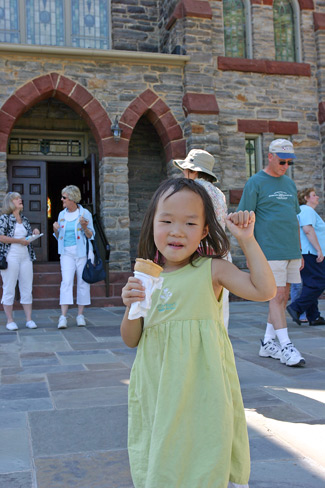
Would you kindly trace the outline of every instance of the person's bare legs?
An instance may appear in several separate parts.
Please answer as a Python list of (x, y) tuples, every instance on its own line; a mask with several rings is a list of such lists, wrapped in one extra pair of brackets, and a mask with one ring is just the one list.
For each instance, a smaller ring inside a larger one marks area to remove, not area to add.
[(13, 305), (4, 305), (3, 303), (3, 307), (7, 318), (7, 323), (9, 323), (14, 322), (13, 317)]
[(65, 316), (66, 317), (68, 310), (69, 305), (61, 305), (61, 315)]
[(32, 317), (32, 304), (22, 304), (26, 318), (26, 322), (28, 322), (32, 320), (31, 315)]
[(83, 315), (84, 307), (84, 305), (78, 305), (78, 315)]
[(269, 301), (269, 305), (268, 322), (272, 324), (274, 329), (275, 330), (287, 328), (287, 324), (285, 312), (286, 310), (286, 306), (288, 301), (290, 289), (290, 284), (287, 283), (286, 286), (281, 286), (277, 287), (277, 294), (273, 299)]

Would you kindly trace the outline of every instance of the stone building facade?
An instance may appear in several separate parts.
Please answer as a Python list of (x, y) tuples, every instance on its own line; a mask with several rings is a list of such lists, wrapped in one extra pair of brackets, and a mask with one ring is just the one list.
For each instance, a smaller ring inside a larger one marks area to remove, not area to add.
[[(0, 44), (0, 198), (9, 190), (23, 188), (19, 180), (20, 169), (29, 184), (29, 209), (45, 213), (44, 202), (51, 196), (52, 212), (57, 213), (61, 188), (67, 184), (79, 184), (88, 196), (88, 202), (99, 216), (102, 226), (111, 245), (111, 270), (128, 271), (136, 255), (136, 244), (142, 217), (152, 193), (163, 178), (176, 173), (171, 164), (172, 158), (183, 158), (190, 149), (198, 147), (211, 152), (216, 158), (215, 170), (219, 180), (218, 185), (225, 193), (230, 208), (235, 208), (247, 178), (246, 148), (248, 139), (256, 143), (260, 167), (266, 159), (269, 142), (276, 136), (291, 138), (298, 158), (291, 175), (299, 187), (314, 186), (324, 199), (325, 104), (325, 3), (319, 0), (291, 0), (296, 17), (299, 54), (297, 61), (277, 61), (274, 37), (274, 0), (248, 0), (243, 2), (249, 23), (250, 57), (240, 58), (225, 55), (224, 4), (219, 0), (109, 0), (107, 4), (110, 25), (109, 40), (110, 49), (104, 49), (11, 42), (3, 38)], [(52, 217), (48, 214), (41, 227), (48, 240), (40, 257), (44, 260), (56, 259), (50, 249)], [(115, 142), (111, 128), (116, 116), (122, 132), (120, 140)], [(78, 152), (50, 151), (52, 147), (72, 146), (78, 142)], [(43, 171), (45, 175), (41, 183), (32, 179)], [(235, 248), (234, 254), (238, 264), (245, 264)], [(42, 195), (42, 204), (37, 204), (37, 191)], [(39, 142), (40, 150), (34, 149)]]

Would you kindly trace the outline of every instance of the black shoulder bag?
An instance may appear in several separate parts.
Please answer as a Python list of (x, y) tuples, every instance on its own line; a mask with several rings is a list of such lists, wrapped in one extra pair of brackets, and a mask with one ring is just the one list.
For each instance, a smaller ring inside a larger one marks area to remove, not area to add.
[(86, 282), (90, 284), (95, 283), (99, 281), (105, 280), (106, 276), (106, 273), (104, 268), (102, 259), (100, 257), (98, 248), (95, 240), (90, 240), (91, 244), (92, 243), (94, 255), (94, 263), (92, 263), (88, 256), (89, 250), (89, 240), (87, 237), (86, 251), (87, 249), (87, 261), (83, 270), (82, 279)]

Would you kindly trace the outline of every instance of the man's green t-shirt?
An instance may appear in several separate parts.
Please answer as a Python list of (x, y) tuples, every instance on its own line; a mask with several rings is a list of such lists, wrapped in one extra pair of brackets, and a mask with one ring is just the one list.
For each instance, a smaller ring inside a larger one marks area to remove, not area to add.
[(261, 170), (247, 181), (237, 210), (253, 210), (256, 215), (256, 220), (254, 233), (256, 239), (268, 260), (284, 260), (297, 259), (301, 258), (299, 239), (299, 228), (297, 216), (300, 211), (295, 183), (290, 178), (285, 175), (278, 177), (271, 176)]

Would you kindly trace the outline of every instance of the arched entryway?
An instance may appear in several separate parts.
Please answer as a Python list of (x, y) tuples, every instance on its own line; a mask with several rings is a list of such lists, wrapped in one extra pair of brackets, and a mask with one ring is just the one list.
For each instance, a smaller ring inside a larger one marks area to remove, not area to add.
[(100, 157), (104, 154), (103, 141), (107, 144), (111, 136), (110, 121), (105, 111), (87, 90), (71, 80), (53, 73), (33, 80), (15, 92), (3, 106), (0, 112), (0, 119), (3, 123), (0, 144), (7, 153), (7, 172), (9, 189), (23, 194), (25, 212), (30, 221), (45, 234), (43, 238), (35, 243), (37, 256), (40, 261), (58, 260), (56, 244), (52, 236), (52, 225), (62, 207), (60, 200), (60, 190), (68, 184), (74, 184), (80, 187), (83, 199), (82, 203), (88, 205), (93, 212), (98, 212), (95, 196), (99, 194), (98, 165)]
[(138, 240), (143, 218), (151, 198), (161, 181), (171, 174), (172, 165), (171, 159), (185, 157), (186, 145), (182, 130), (172, 113), (170, 107), (152, 91), (148, 89), (135, 99), (131, 103), (120, 119), (120, 124), (123, 131), (122, 136), (127, 143), (128, 168), (129, 204), (130, 251), (131, 266), (136, 257)]

